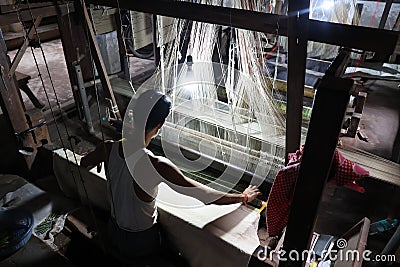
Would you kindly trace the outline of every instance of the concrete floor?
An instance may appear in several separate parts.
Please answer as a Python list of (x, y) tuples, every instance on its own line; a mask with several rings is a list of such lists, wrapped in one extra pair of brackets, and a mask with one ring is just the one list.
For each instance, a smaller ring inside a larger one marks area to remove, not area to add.
[(400, 82), (371, 80), (365, 83), (365, 87), (368, 93), (365, 106), (360, 124), (360, 130), (366, 134), (368, 138), (368, 142), (364, 142), (357, 138), (344, 138), (345, 145), (347, 145), (358, 148), (382, 157), (388, 159), (396, 158), (396, 155), (393, 155), (393, 145), (396, 139), (399, 138), (400, 106)]
[[(362, 183), (367, 191), (364, 195), (345, 188), (334, 188), (327, 185), (321, 204), (315, 230), (321, 233), (340, 235), (364, 217), (368, 217), (373, 221), (384, 218), (388, 215), (391, 205), (400, 199), (391, 199), (391, 193), (397, 190), (394, 186), (372, 179), (365, 179)], [(360, 127), (370, 139), (368, 143), (355, 139), (346, 138), (345, 144), (353, 146), (389, 159), (392, 157), (393, 144), (398, 133), (400, 108), (400, 91), (396, 82), (386, 82), (376, 81), (366, 83), (369, 94)], [(60, 102), (64, 103), (73, 99), (60, 40), (54, 40), (43, 45), (57, 93)], [(62, 129), (62, 138), (68, 146), (73, 145), (76, 152), (81, 153), (92, 149), (101, 139), (98, 123), (96, 129), (97, 134), (93, 136), (87, 134), (84, 129), (84, 124), (76, 119), (76, 113), (63, 114), (59, 122), (65, 121), (70, 133), (79, 139), (79, 144), (75, 144), (74, 139), (70, 144), (66, 138), (65, 129)], [(45, 103), (48, 110), (48, 104), (29, 49), (17, 70), (33, 76), (29, 86), (41, 101)], [(60, 139), (55, 131), (54, 124), (49, 125), (52, 140), (56, 145), (61, 146)], [(55, 104), (55, 99), (49, 80), (46, 74), (45, 81), (46, 88), (49, 92), (51, 106)], [(141, 69), (146, 68), (153, 63), (146, 61), (145, 66), (138, 64), (133, 64), (132, 75), (138, 74)], [(35, 48), (35, 53), (38, 57), (42, 74), (46, 72), (40, 50)], [(373, 245), (379, 251), (387, 238), (383, 240), (378, 241)], [(34, 107), (25, 96), (24, 99), (27, 110)], [(105, 129), (107, 137), (118, 138), (112, 131)], [(93, 114), (97, 112), (96, 104), (92, 104)], [(9, 55), (14, 56), (15, 51), (11, 51)]]
[[(45, 94), (34, 59), (35, 55), (44, 82), (44, 86), (48, 94), (51, 106), (56, 105), (56, 99), (46, 67), (45, 60), (46, 58), (47, 63), (57, 96), (60, 103), (64, 103), (74, 98), (73, 96), (66, 66), (63, 50), (60, 39), (47, 42), (42, 44), (45, 57), (44, 57), (40, 48), (34, 48), (32, 53), (31, 49), (28, 48), (16, 70), (29, 75), (33, 78), (29, 81), (28, 85), (37, 98), (45, 105), (45, 109), (50, 108)], [(23, 91), (22, 95), (26, 109), (32, 109), (34, 107)], [(15, 50), (9, 52), (10, 59), (13, 58), (17, 52)]]

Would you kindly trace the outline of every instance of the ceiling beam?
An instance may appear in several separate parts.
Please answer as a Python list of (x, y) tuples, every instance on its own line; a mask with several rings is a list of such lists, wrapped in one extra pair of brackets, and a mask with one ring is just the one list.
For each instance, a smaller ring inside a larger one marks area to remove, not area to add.
[[(288, 26), (288, 16), (265, 13), (247, 10), (208, 5), (177, 1), (159, 0), (133, 1), (122, 1), (112, 0), (86, 0), (86, 3), (91, 4), (113, 7), (178, 18), (186, 19), (203, 22), (268, 33), (277, 33), (283, 36), (287, 36)], [(311, 30), (308, 36), (308, 40), (335, 45), (363, 50), (379, 52), (387, 54), (392, 54), (396, 44), (398, 36), (398, 32), (387, 30), (333, 23), (314, 20), (309, 20), (309, 26)]]
[[(20, 10), (20, 16), (23, 21), (30, 21), (35, 20), (38, 16), (45, 17), (56, 16), (60, 15), (65, 15), (69, 12), (74, 12), (74, 7), (73, 3), (64, 4), (35, 8), (31, 8), (31, 14), (29, 9)], [(0, 14), (0, 26), (8, 25), (10, 24), (19, 22), (18, 14), (15, 10), (14, 12), (9, 12), (5, 14)]]
[(125, 9), (133, 10), (141, 12), (154, 14), (178, 18), (209, 23), (263, 32), (276, 33), (277, 27), (281, 28), (286, 32), (287, 17), (284, 15), (270, 14), (241, 9), (229, 8), (225, 7), (179, 1), (157, 0), (135, 1), (120, 1), (119, 6), (117, 0), (88, 0), (84, 1), (91, 4), (100, 5)]
[(310, 31), (309, 32), (309, 40), (324, 43), (362, 50), (379, 52), (388, 54), (392, 54), (396, 44), (400, 32), (387, 30), (357, 26), (342, 24), (319, 21), (310, 19), (309, 22)]

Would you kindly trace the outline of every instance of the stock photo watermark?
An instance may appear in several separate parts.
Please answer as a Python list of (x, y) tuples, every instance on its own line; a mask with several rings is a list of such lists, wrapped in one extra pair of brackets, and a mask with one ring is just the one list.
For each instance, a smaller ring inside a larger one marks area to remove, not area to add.
[(363, 261), (382, 262), (396, 262), (396, 255), (373, 255), (373, 252), (370, 250), (365, 250), (361, 252), (356, 249), (352, 249), (348, 248), (348, 243), (346, 239), (340, 238), (335, 243), (336, 247), (329, 250), (323, 250), (319, 255), (314, 251), (307, 250), (301, 251), (293, 250), (289, 251), (285, 251), (284, 249), (277, 250), (271, 249), (268, 245), (258, 251), (257, 254), (258, 259), (264, 261), (268, 259), (277, 259), (280, 261), (300, 261), (305, 262), (324, 261), (328, 261), (334, 262), (338, 261), (343, 262), (359, 262)]

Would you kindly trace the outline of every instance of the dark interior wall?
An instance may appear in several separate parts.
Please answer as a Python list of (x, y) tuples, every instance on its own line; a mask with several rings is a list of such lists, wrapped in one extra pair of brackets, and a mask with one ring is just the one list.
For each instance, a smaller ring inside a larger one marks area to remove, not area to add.
[(27, 178), (29, 172), (27, 166), (26, 162), (21, 154), (19, 154), (17, 149), (18, 145), (12, 129), (11, 124), (6, 114), (3, 114), (0, 108), (0, 174), (15, 174)]

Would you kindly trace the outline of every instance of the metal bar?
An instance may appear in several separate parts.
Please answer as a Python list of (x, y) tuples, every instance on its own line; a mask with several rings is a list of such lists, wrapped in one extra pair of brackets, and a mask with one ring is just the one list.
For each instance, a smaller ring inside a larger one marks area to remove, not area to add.
[(97, 42), (93, 29), (87, 9), (85, 3), (82, 1), (80, 1), (80, 6), (83, 13), (83, 18), (85, 22), (87, 29), (89, 32), (88, 36), (91, 50), (92, 50), (92, 54), (102, 85), (106, 98), (110, 99), (111, 103), (111, 111), (113, 112), (117, 119), (121, 119), (121, 115), (120, 115), (115, 97), (108, 76)]
[[(269, 33), (275, 34), (279, 24), (279, 34), (287, 37), (288, 23), (288, 16), (231, 8), (177, 1), (155, 0), (148, 0), (146, 1), (119, 1), (119, 5), (121, 9), (126, 9), (172, 17), (204, 22)], [(397, 40), (398, 32), (387, 30), (326, 22), (309, 19), (309, 28), (314, 29), (308, 33), (308, 40), (313, 41), (346, 47), (369, 51), (377, 51), (388, 54), (392, 54), (394, 48)], [(118, 7), (118, 0), (85, 0), (88, 3), (113, 7)], [(385, 39), (385, 43), (380, 41)]]
[(86, 92), (86, 88), (85, 88), (82, 74), (81, 67), (77, 61), (73, 63), (75, 70), (77, 78), (79, 90), (82, 103), (85, 117), (86, 125), (87, 123), (89, 133), (94, 134), (93, 122), (92, 121), (91, 115)]
[(287, 86), (287, 99), (286, 122), (286, 144), (285, 149), (286, 163), (287, 161), (288, 153), (294, 152), (299, 149), (301, 138), (302, 113), (305, 78), (306, 63), (307, 55), (307, 44), (309, 8), (309, 0), (295, 1), (293, 0), (289, 2), (288, 11), (289, 16), (288, 31), (288, 63)]
[[(287, 256), (290, 251), (297, 251), (301, 255), (303, 251), (307, 251), (311, 240), (313, 228), (321, 196), (328, 177), (333, 156), (335, 150), (347, 104), (350, 96), (349, 92), (353, 84), (351, 79), (338, 78), (331, 75), (325, 75), (317, 89), (314, 106), (298, 176), (294, 192), (289, 219), (283, 248)], [(303, 262), (301, 259), (295, 260), (290, 260), (280, 263), (280, 266), (302, 266)]]
[(14, 75), (15, 71), (23, 56), (29, 44), (29, 40), (32, 39), (35, 33), (35, 27), (36, 29), (39, 25), (42, 19), (42, 16), (38, 16), (35, 21), (34, 24), (35, 25), (32, 25), (28, 33), (28, 35), (24, 40), (24, 42), (20, 49), (18, 51), (11, 64), (10, 71), (9, 69), (8, 75), (10, 78)]

